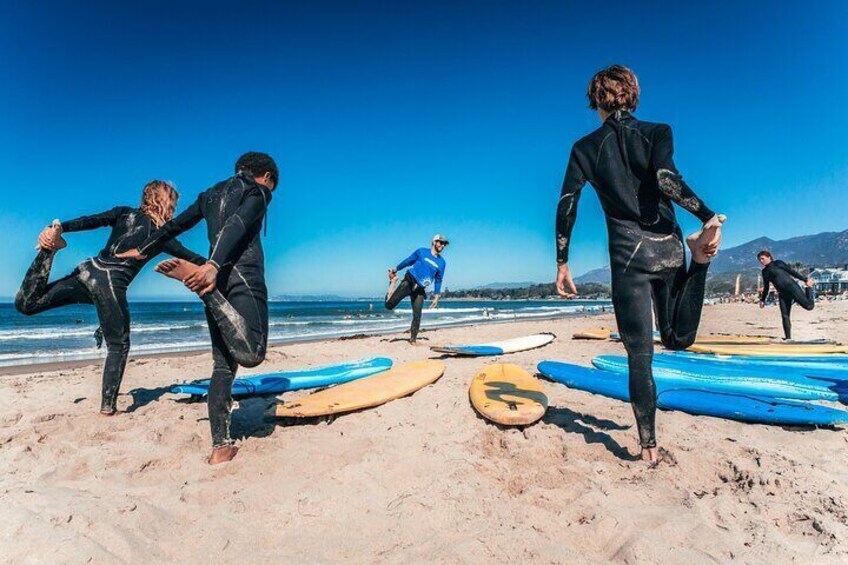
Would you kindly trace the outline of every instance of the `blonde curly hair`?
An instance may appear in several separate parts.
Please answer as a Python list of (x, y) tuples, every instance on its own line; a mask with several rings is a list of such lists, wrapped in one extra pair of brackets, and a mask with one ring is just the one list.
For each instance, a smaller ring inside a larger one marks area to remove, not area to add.
[(172, 218), (174, 214), (179, 195), (172, 182), (161, 180), (153, 180), (144, 186), (140, 208), (143, 213), (148, 216), (157, 228), (159, 228)]

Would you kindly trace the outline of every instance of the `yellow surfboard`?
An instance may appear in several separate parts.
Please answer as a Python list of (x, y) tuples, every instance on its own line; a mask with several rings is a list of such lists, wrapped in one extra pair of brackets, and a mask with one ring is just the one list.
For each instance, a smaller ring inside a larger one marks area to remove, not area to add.
[(469, 389), (470, 400), (475, 409), (486, 418), (501, 425), (529, 425), (541, 419), (547, 409), (548, 401), (541, 382), (522, 368), (512, 364), (494, 363), (486, 366), (478, 372), (471, 382)]
[(698, 337), (695, 342), (696, 345), (744, 345), (765, 344), (772, 343), (775, 339), (765, 336), (726, 335), (707, 335), (702, 337)]
[(289, 403), (281, 403), (276, 406), (275, 415), (279, 417), (315, 417), (349, 412), (372, 407), (409, 395), (439, 379), (443, 375), (445, 368), (443, 363), (436, 361), (415, 361), (400, 365), (380, 374), (332, 387), (295, 400)]
[(611, 333), (611, 329), (603, 327), (599, 327), (595, 328), (590, 328), (586, 330), (576, 332), (572, 335), (572, 339), (601, 340), (606, 340), (610, 338)]
[(697, 343), (687, 349), (692, 352), (725, 355), (764, 356), (793, 356), (816, 355), (843, 354), (848, 353), (848, 347), (844, 346), (810, 344), (812, 345), (788, 344), (738, 345), (702, 345)]

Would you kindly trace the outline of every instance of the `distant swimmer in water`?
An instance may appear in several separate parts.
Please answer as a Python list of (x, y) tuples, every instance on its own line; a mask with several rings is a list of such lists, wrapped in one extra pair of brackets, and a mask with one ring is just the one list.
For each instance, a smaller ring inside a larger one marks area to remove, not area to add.
[[(785, 340), (791, 339), (791, 322), (790, 317), (792, 305), (796, 302), (803, 308), (809, 311), (814, 309), (815, 299), (813, 287), (814, 281), (796, 271), (780, 260), (775, 260), (769, 251), (763, 250), (758, 253), (757, 257), (759, 262), (763, 265), (762, 276), (764, 285), (760, 297), (760, 308), (764, 308), (766, 299), (769, 295), (770, 285), (774, 285), (778, 294), (778, 301), (781, 314)], [(795, 281), (796, 279), (806, 282), (804, 291)]]
[(238, 451), (230, 434), (233, 382), (238, 366), (255, 367), (264, 361), (268, 342), (268, 304), (263, 247), (261, 241), (262, 224), (279, 177), (277, 165), (268, 154), (251, 152), (241, 156), (235, 164), (234, 176), (220, 182), (200, 194), (195, 202), (182, 213), (156, 231), (134, 249), (120, 256), (143, 257), (156, 253), (175, 237), (205, 220), (209, 244), (209, 259), (199, 266), (176, 260), (165, 261), (156, 266), (157, 271), (182, 282), (191, 290), (199, 295), (204, 304), (212, 344), (213, 368), (207, 401), (212, 440), (212, 452), (208, 463), (217, 464), (231, 460)]
[[(652, 372), (653, 340), (653, 318), (655, 314), (663, 345), (671, 349), (684, 349), (694, 343), (701, 316), (708, 267), (719, 246), (724, 216), (716, 215), (685, 183), (673, 160), (672, 131), (668, 125), (637, 120), (632, 113), (638, 105), (640, 91), (636, 75), (626, 67), (614, 65), (597, 73), (590, 82), (587, 94), (590, 108), (597, 111), (603, 125), (574, 144), (567, 167), (556, 213), (557, 292), (564, 297), (574, 297), (577, 293), (568, 265), (569, 251), (579, 196), (584, 185), (589, 182), (599, 195), (608, 229), (612, 279), (612, 301), (620, 335), (628, 354), (630, 398), (638, 428), (642, 459), (654, 466), (659, 460), (655, 433), (656, 390)], [(686, 267), (683, 238), (672, 203), (676, 204), (703, 221), (703, 228), (686, 239), (692, 254), (691, 266)]]
[[(437, 234), (432, 238), (430, 248), (419, 248), (394, 268), (388, 269), (389, 285), (386, 297), (385, 306), (389, 311), (395, 309), (402, 300), (407, 297), (411, 299), (413, 315), (410, 333), (410, 343), (414, 345), (417, 341), (427, 286), (434, 285), (434, 292), (430, 308), (435, 310), (439, 301), (446, 265), (442, 254), (449, 243), (448, 239), (442, 235)], [(398, 271), (410, 267), (404, 275), (403, 279), (398, 282)]]
[[(153, 180), (144, 187), (139, 208), (120, 206), (99, 214), (63, 221), (56, 221), (40, 233), (38, 243), (38, 253), (27, 273), (15, 300), (16, 309), (24, 315), (33, 315), (70, 304), (92, 304), (96, 309), (100, 324), (95, 339), (105, 339), (107, 351), (103, 372), (101, 414), (112, 415), (117, 412), (117, 399), (130, 347), (130, 316), (126, 295), (128, 287), (149, 259), (117, 259), (115, 253), (136, 246), (173, 216), (178, 197), (173, 185), (165, 181)], [(94, 229), (108, 226), (112, 229), (105, 246), (98, 255), (84, 261), (69, 275), (53, 282), (48, 281), (56, 252), (67, 245), (61, 234)], [(167, 253), (198, 265), (206, 261), (203, 257), (190, 251), (174, 240), (161, 250)]]

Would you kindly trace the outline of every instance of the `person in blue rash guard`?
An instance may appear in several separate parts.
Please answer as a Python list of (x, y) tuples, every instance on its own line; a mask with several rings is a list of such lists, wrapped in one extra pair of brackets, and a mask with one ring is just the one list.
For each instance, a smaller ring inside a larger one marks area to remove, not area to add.
[[(388, 269), (389, 285), (386, 297), (385, 306), (388, 310), (393, 310), (405, 297), (410, 297), (412, 304), (413, 315), (410, 333), (410, 344), (416, 344), (427, 286), (434, 285), (434, 293), (430, 308), (437, 308), (446, 266), (446, 262), (441, 256), (449, 242), (446, 237), (436, 234), (432, 239), (431, 248), (419, 248), (394, 268)], [(398, 271), (410, 267), (398, 284)]]

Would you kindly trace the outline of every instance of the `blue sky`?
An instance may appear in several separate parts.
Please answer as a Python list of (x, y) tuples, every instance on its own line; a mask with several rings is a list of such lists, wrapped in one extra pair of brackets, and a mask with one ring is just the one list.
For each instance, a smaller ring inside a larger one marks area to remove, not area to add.
[[(553, 217), (570, 144), (599, 124), (584, 100), (586, 82), (597, 69), (616, 62), (636, 70), (644, 93), (636, 116), (674, 126), (678, 168), (710, 206), (729, 215), (725, 242), (732, 246), (765, 234), (774, 238), (846, 229), (848, 158), (844, 136), (848, 122), (848, 45), (844, 33), (848, 3), (719, 2), (695, 8), (680, 2), (650, 3), (523, 2), (319, 2), (165, 3), (4, 3), (0, 11), (0, 161), (5, 183), (0, 223), (5, 229), (0, 296), (13, 296), (32, 255), (38, 229), (50, 221), (137, 202), (143, 184), (153, 178), (173, 179), (182, 193), (181, 208), (208, 186), (230, 174), (235, 159), (246, 150), (263, 150), (278, 158), (283, 178), (271, 207), (266, 245), (270, 289), (274, 294), (335, 293), (354, 296), (382, 293), (386, 270), (437, 231), (450, 235), (446, 288), (498, 282), (554, 279)], [(607, 264), (606, 231), (597, 198), (588, 186), (581, 201), (571, 256), (572, 269), (578, 273)], [(59, 276), (99, 249), (107, 233), (72, 234), (54, 269)], [(148, 269), (131, 290), (131, 298), (187, 294)], [(182, 241), (201, 252), (207, 250), (202, 228), (197, 228)], [(684, 229), (695, 229), (695, 221), (680, 213)]]

